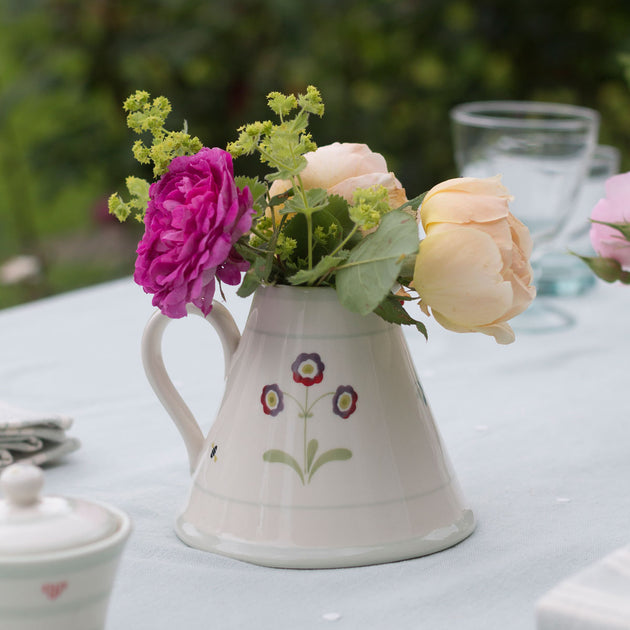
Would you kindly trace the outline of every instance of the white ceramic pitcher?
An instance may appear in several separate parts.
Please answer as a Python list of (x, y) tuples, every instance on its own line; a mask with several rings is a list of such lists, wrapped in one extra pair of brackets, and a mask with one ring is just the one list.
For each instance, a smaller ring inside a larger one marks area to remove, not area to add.
[[(177, 536), (191, 546), (267, 566), (305, 568), (346, 567), (399, 560), (428, 554), (456, 544), (474, 531), (473, 513), (467, 509), (415, 372), (402, 331), (373, 314), (363, 317), (342, 308), (333, 289), (278, 286), (257, 289), (242, 337), (227, 309), (216, 303), (207, 319), (219, 334), (225, 354), (226, 389), (218, 414), (205, 440), (194, 417), (171, 383), (160, 354), (163, 331), (170, 320), (158, 312), (148, 322), (142, 342), (143, 363), (150, 383), (180, 431), (188, 451), (193, 478), (191, 493), (176, 523)], [(202, 314), (192, 306), (188, 312)]]

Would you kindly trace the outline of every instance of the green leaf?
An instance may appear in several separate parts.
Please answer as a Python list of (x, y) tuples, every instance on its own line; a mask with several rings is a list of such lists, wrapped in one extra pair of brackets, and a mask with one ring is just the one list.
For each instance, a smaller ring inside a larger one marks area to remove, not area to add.
[(323, 209), (327, 204), (327, 200), (328, 194), (325, 189), (316, 188), (305, 191), (305, 195), (307, 199), (308, 204), (311, 209)]
[(618, 261), (612, 258), (598, 257), (587, 257), (574, 254), (589, 266), (594, 273), (601, 279), (607, 282), (612, 283), (618, 281), (624, 284), (630, 284), (630, 272), (624, 270)]
[(308, 126), (309, 119), (308, 112), (304, 111), (300, 111), (293, 119), (287, 122), (287, 128), (294, 134), (300, 134), (305, 131)]
[(398, 278), (400, 284), (405, 286), (409, 286), (413, 279), (414, 271), (415, 271), (416, 255), (412, 254), (413, 255), (406, 256), (402, 263)]
[[(337, 233), (335, 238), (331, 238), (326, 244), (315, 244), (313, 252), (313, 258), (314, 266), (323, 257), (331, 253), (353, 229), (354, 225), (349, 216), (347, 202), (339, 196), (329, 196), (327, 206), (312, 215), (312, 227), (314, 232), (320, 226), (325, 233), (329, 233), (333, 224), (337, 226)], [(298, 245), (295, 250), (293, 256), (294, 261), (307, 258), (307, 222), (304, 214), (296, 214), (287, 221), (283, 231), (286, 236), (294, 239)], [(356, 241), (352, 239), (346, 246), (349, 250)], [(361, 239), (359, 234), (356, 239)]]
[(255, 203), (267, 193), (267, 186), (255, 177), (237, 176), (235, 179), (235, 184), (241, 191), (246, 187), (248, 187), (252, 195), (253, 201)]
[(364, 315), (374, 311), (388, 295), (395, 283), (405, 258), (417, 252), (419, 244), (419, 236), (415, 220), (403, 211), (396, 210), (385, 215), (376, 231), (365, 238), (353, 249), (346, 263), (337, 270), (336, 285), (340, 303), (351, 311)]
[(322, 189), (312, 189), (305, 192), (306, 202), (301, 195), (295, 195), (286, 201), (284, 208), (280, 210), (281, 214), (293, 213), (310, 214), (321, 210), (327, 207), (327, 192)]
[(269, 205), (274, 207), (286, 203), (287, 199), (289, 199), (293, 193), (293, 188), (289, 188), (289, 189), (283, 192), (273, 196), (269, 201)]
[(310, 84), (305, 95), (300, 94), (298, 97), (299, 106), (307, 112), (317, 115), (321, 117), (324, 112), (324, 107), (319, 90)]
[(148, 202), (149, 198), (149, 189), (150, 185), (149, 182), (141, 178), (130, 176), (126, 178), (126, 185), (129, 192), (134, 198), (137, 198), (138, 202), (145, 206)]
[(288, 115), (291, 111), (297, 107), (297, 98), (293, 95), (285, 95), (279, 92), (275, 91), (270, 93), (267, 95), (268, 103), (268, 107), (279, 116), (283, 117)]
[(345, 260), (346, 257), (342, 256), (325, 256), (319, 260), (319, 261), (311, 270), (303, 269), (288, 278), (289, 282), (293, 285), (299, 285), (303, 284), (312, 285), (316, 283), (321, 278), (325, 277), (333, 269)]
[(287, 465), (294, 469), (304, 485), (304, 475), (297, 461), (289, 454), (281, 450), (276, 449), (272, 449), (263, 453), (263, 460), (272, 463), (282, 463)]
[(253, 293), (263, 282), (267, 280), (270, 270), (267, 259), (268, 258), (256, 257), (248, 270), (245, 274), (237, 292), (238, 297), (247, 297)]
[(124, 222), (128, 217), (131, 213), (131, 209), (129, 204), (125, 203), (117, 193), (113, 193), (108, 200), (108, 205), (109, 213), (117, 217), (120, 222)]
[(410, 200), (409, 200), (395, 210), (403, 210), (407, 208), (413, 208), (411, 209), (416, 210), (419, 208), (427, 193), (425, 192)]
[(271, 166), (277, 169), (277, 170), (265, 175), (265, 179), (270, 182), (280, 179), (281, 180), (289, 180), (307, 167), (307, 160), (302, 156), (300, 156), (296, 159), (293, 167), (283, 167), (279, 161), (273, 163), (269, 162)]
[(595, 220), (591, 218), (591, 222), (607, 226), (616, 230), (621, 233), (626, 240), (630, 241), (630, 223), (613, 223)]
[(425, 325), (421, 322), (413, 318), (407, 311), (400, 302), (400, 298), (390, 293), (373, 312), (388, 322), (400, 325), (414, 325), (420, 333), (428, 340), (428, 334)]
[(349, 449), (343, 448), (337, 448), (325, 452), (316, 460), (310, 472), (308, 479), (309, 482), (317, 470), (326, 463), (333, 461), (342, 461), (350, 459), (352, 457), (352, 453)]
[(308, 444), (307, 451), (307, 466), (306, 471), (310, 470), (312, 463), (318, 448), (318, 441), (312, 438)]

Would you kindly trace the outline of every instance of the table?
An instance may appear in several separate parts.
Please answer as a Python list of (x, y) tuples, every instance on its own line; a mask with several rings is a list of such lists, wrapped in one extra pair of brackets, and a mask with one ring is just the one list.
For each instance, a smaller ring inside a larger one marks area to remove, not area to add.
[[(536, 600), (561, 580), (630, 542), (630, 401), (628, 379), (630, 288), (599, 283), (589, 294), (560, 302), (576, 317), (575, 327), (556, 333), (519, 335), (515, 344), (498, 347), (490, 337), (450, 333), (429, 322), (429, 343), (411, 329), (406, 332), (416, 366), (459, 480), (479, 522), (476, 532), (457, 546), (428, 557), (380, 566), (330, 570), (282, 570), (259, 567), (185, 547), (172, 532), (174, 516), (184, 499), (189, 482), (184, 444), (144, 378), (139, 352), (141, 331), (152, 310), (150, 299), (129, 278), (0, 311), (0, 399), (17, 406), (69, 414), (76, 419), (70, 433), (82, 440), (82, 448), (46, 470), (46, 491), (107, 501), (130, 513), (135, 528), (124, 555), (111, 602), (108, 627), (113, 630), (200, 628), (309, 629), (313, 628), (471, 630), (534, 629)], [(198, 317), (171, 324), (165, 336), (165, 361), (185, 398), (206, 430), (219, 403), (223, 364), (219, 341), (210, 327)], [(242, 329), (249, 304), (228, 290), (227, 304)], [(193, 354), (207, 358), (203, 365), (188, 359)]]

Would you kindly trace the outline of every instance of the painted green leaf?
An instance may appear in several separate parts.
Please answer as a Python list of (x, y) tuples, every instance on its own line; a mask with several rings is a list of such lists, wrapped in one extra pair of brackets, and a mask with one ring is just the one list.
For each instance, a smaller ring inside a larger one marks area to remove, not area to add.
[(418, 228), (414, 218), (403, 211), (392, 211), (384, 216), (377, 230), (353, 249), (346, 263), (336, 273), (336, 287), (341, 304), (351, 311), (364, 315), (373, 311), (386, 297), (395, 283), (405, 257), (417, 252), (419, 244)]
[(272, 463), (282, 463), (289, 466), (295, 470), (303, 483), (304, 483), (304, 476), (298, 463), (290, 454), (278, 449), (272, 449), (263, 453), (263, 460)]
[(308, 480), (310, 481), (312, 477), (319, 468), (325, 464), (332, 461), (342, 461), (350, 459), (352, 457), (352, 453), (349, 449), (343, 448), (337, 448), (325, 452), (317, 459), (312, 467)]
[(306, 470), (309, 471), (313, 462), (316, 453), (318, 448), (318, 441), (312, 438), (308, 444), (307, 451), (307, 466)]

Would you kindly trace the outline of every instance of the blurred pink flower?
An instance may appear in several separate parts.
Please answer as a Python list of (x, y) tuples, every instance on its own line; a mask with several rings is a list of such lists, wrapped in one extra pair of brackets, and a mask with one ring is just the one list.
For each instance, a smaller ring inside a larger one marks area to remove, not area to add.
[(235, 285), (240, 282), (241, 272), (246, 271), (249, 265), (233, 248), (234, 243), (251, 228), (253, 214), (252, 197), (247, 186), (241, 191), (235, 185), (231, 154), (217, 148), (203, 148), (196, 155), (176, 157), (171, 163), (168, 172), (150, 186), (150, 197), (145, 219), (145, 233), (138, 246), (134, 279), (146, 292), (154, 295), (152, 303), (171, 319), (186, 316), (186, 304), (191, 303), (200, 308), (205, 315), (210, 312), (215, 289), (215, 277), (226, 284)]
[[(605, 197), (598, 202), (592, 211), (591, 219), (608, 223), (630, 223), (630, 172), (612, 176), (605, 183)], [(624, 269), (630, 269), (630, 243), (618, 230), (599, 223), (593, 223), (590, 232), (590, 236), (593, 247), (598, 255), (618, 261)]]

